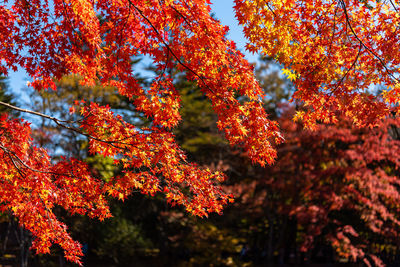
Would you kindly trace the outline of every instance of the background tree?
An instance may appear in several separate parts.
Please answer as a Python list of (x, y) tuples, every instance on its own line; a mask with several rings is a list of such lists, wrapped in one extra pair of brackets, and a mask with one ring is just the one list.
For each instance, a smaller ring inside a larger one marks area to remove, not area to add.
[(287, 130), (287, 143), (280, 148), (282, 160), (272, 167), (267, 169), (265, 182), (273, 191), (278, 192), (278, 202), (275, 203), (280, 213), (290, 216), (296, 220), (298, 237), (303, 252), (310, 252), (315, 242), (326, 245), (327, 241), (336, 250), (338, 257), (348, 258), (354, 261), (361, 259), (379, 266), (383, 263), (375, 256), (381, 254), (383, 247), (395, 254), (392, 249), (396, 247), (396, 238), (399, 228), (397, 216), (398, 200), (398, 160), (396, 154), (399, 147), (399, 142), (396, 130), (398, 126), (398, 120), (390, 118), (383, 121), (379, 128), (371, 129), (362, 129), (356, 128), (347, 120), (343, 118), (339, 125), (318, 125), (318, 131), (301, 131), (301, 126), (293, 123), (288, 118), (282, 117), (288, 121), (281, 121), (282, 128)]
[[(15, 104), (13, 100), (14, 97), (10, 91), (7, 77), (0, 75), (0, 101), (1, 101), (6, 103)], [(8, 111), (10, 110), (3, 106), (0, 106), (0, 113), (1, 113), (10, 112)], [(19, 114), (14, 112), (15, 116), (16, 115)]]

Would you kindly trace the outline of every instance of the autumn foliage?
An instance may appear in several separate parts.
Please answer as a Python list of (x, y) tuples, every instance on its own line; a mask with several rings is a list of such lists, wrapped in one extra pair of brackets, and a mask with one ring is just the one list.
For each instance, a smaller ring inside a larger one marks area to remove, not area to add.
[(280, 195), (277, 205), (279, 212), (295, 218), (300, 228), (300, 250), (305, 252), (315, 247), (315, 241), (323, 237), (335, 250), (339, 257), (347, 258), (353, 261), (362, 260), (368, 265), (373, 264), (382, 267), (382, 261), (377, 257), (383, 249), (390, 253), (395, 248), (400, 229), (399, 210), (399, 163), (398, 155), (400, 147), (399, 120), (395, 118), (389, 118), (383, 121), (377, 128), (371, 129), (354, 127), (350, 120), (342, 117), (338, 125), (318, 125), (314, 131), (302, 131), (302, 125), (293, 123), (287, 114), (280, 119), (282, 127), (287, 134), (287, 143), (280, 148), (280, 159), (277, 164), (268, 168), (263, 182), (260, 182), (261, 188), (268, 188)]
[[(0, 72), (4, 74), (22, 67), (32, 79), (30, 86), (37, 90), (56, 90), (55, 81), (67, 74), (76, 74), (82, 77), (82, 85), (90, 86), (97, 85), (111, 87), (134, 104), (135, 109), (152, 121), (147, 127), (138, 127), (106, 105), (79, 99), (69, 109), (71, 119), (64, 120), (42, 113), (26, 110), (1, 102), (4, 106), (53, 121), (57, 126), (89, 138), (89, 151), (112, 159), (120, 174), (106, 180), (96, 177), (85, 162), (72, 158), (52, 159), (44, 149), (34, 144), (29, 123), (3, 114), (0, 119), (1, 211), (10, 211), (34, 236), (34, 247), (39, 252), (48, 252), (52, 243), (63, 247), (67, 259), (77, 262), (82, 254), (80, 245), (70, 237), (65, 226), (54, 214), (54, 208), (60, 206), (73, 214), (84, 214), (102, 220), (111, 216), (106, 199), (110, 196), (124, 200), (135, 188), (150, 196), (161, 191), (172, 205), (183, 205), (187, 211), (195, 215), (206, 216), (213, 211), (219, 213), (233, 197), (223, 191), (219, 184), (225, 179), (224, 174), (189, 163), (184, 152), (177, 144), (171, 130), (180, 123), (180, 96), (170, 70), (185, 72), (189, 81), (194, 81), (209, 100), (218, 118), (217, 125), (230, 144), (240, 147), (252, 162), (262, 165), (273, 163), (278, 153), (274, 147), (283, 141), (277, 123), (268, 119), (261, 102), (265, 95), (253, 75), (253, 68), (236, 48), (234, 43), (226, 39), (227, 29), (210, 15), (210, 2), (205, 0), (160, 0), (136, 1), (100, 0), (96, 1), (76, 0), (33, 1), (15, 0), (0, 5)], [(293, 98), (303, 101), (305, 109), (296, 113), (295, 118), (303, 120), (307, 127), (318, 129), (316, 121), (338, 123), (337, 111), (343, 113), (359, 126), (374, 126), (392, 111), (397, 112), (398, 93), (399, 43), (396, 32), (400, 18), (397, 11), (396, 2), (364, 1), (236, 1), (236, 14), (250, 41), (249, 51), (261, 51), (277, 60), (285, 67), (284, 71), (297, 87)], [(138, 55), (149, 56), (158, 74), (145, 89), (132, 72), (132, 59)], [(380, 216), (394, 224), (398, 221), (381, 205), (395, 205), (396, 196), (383, 200), (384, 204), (372, 207), (348, 187), (349, 196), (359, 197), (360, 210), (368, 208), (371, 231), (378, 221), (373, 216)], [(355, 173), (349, 172), (343, 179), (358, 177), (386, 179), (385, 187), (391, 186), (393, 177), (375, 169), (377, 175), (370, 172)], [(372, 94), (375, 84), (386, 87), (378, 97)], [(381, 157), (395, 156), (388, 152)], [(72, 120), (79, 113), (81, 119)], [(377, 191), (375, 198), (381, 197)]]
[[(114, 164), (122, 168), (122, 174), (105, 182), (93, 177), (85, 164), (76, 159), (66, 159), (53, 163), (45, 151), (32, 144), (29, 124), (20, 120), (11, 119), (5, 115), (1, 117), (1, 151), (2, 163), (1, 174), (4, 178), (2, 189), (2, 210), (11, 210), (25, 228), (31, 231), (35, 237), (34, 247), (40, 252), (48, 252), (51, 243), (57, 243), (65, 250), (67, 259), (78, 262), (81, 251), (79, 245), (68, 236), (65, 225), (58, 221), (53, 212), (54, 205), (60, 205), (72, 213), (86, 214), (102, 219), (110, 216), (105, 201), (107, 194), (124, 200), (135, 187), (148, 194), (163, 191), (169, 203), (185, 205), (187, 211), (204, 217), (211, 212), (221, 212), (223, 205), (231, 200), (231, 196), (223, 193), (217, 184), (225, 179), (222, 173), (209, 171), (187, 162), (185, 155), (176, 143), (170, 129), (179, 123), (180, 97), (167, 70), (173, 68), (187, 73), (188, 79), (195, 81), (212, 103), (214, 111), (219, 115), (218, 125), (231, 144), (240, 145), (246, 150), (253, 161), (262, 164), (271, 163), (277, 155), (270, 142), (278, 143), (283, 140), (276, 123), (268, 120), (260, 102), (263, 94), (252, 73), (252, 68), (235, 47), (234, 43), (226, 39), (227, 28), (222, 26), (210, 16), (210, 6), (204, 1), (56, 1), (52, 2), (34, 1), (14, 1), (0, 7), (1, 72), (7, 74), (9, 69), (24, 68), (33, 80), (30, 85), (37, 90), (57, 89), (53, 79), (60, 79), (64, 74), (75, 73), (83, 77), (83, 84), (92, 85), (96, 82), (102, 85), (115, 87), (120, 94), (129, 98), (135, 104), (136, 109), (152, 119), (152, 124), (146, 128), (138, 128), (111, 111), (110, 107), (78, 100), (70, 110), (71, 114), (77, 112), (84, 117), (80, 122), (64, 121), (39, 113), (34, 114), (54, 121), (57, 125), (88, 137), (91, 151), (114, 159)], [(153, 81), (149, 89), (142, 88), (132, 73), (131, 59), (139, 54), (151, 57), (160, 74)], [(237, 95), (245, 96), (247, 101), (239, 102)]]
[(358, 125), (374, 125), (392, 111), (397, 113), (399, 98), (399, 50), (398, 26), (400, 22), (399, 1), (370, 1), (350, 0), (328, 1), (289, 0), (253, 1), (235, 0), (237, 20), (244, 26), (244, 31), (250, 42), (247, 47), (250, 51), (261, 52), (276, 59), (284, 68), (283, 72), (293, 81), (297, 89), (293, 97), (303, 102), (310, 109), (296, 113), (295, 118), (303, 121), (305, 125), (312, 128), (316, 121), (335, 123), (339, 120), (336, 111), (340, 111)]

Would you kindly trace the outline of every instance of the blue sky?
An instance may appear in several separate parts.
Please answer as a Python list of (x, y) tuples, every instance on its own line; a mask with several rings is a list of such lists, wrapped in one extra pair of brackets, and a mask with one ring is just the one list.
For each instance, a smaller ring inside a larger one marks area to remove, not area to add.
[(233, 0), (212, 0), (212, 9), (216, 16), (221, 22), (223, 24), (229, 26), (230, 30), (229, 31), (228, 38), (236, 42), (238, 48), (241, 52), (245, 54), (246, 58), (251, 62), (257, 62), (258, 56), (251, 53), (245, 51), (245, 47), (246, 41), (243, 34), (243, 28), (239, 25), (238, 25), (233, 7), (234, 5)]
[[(222, 24), (229, 26), (229, 31), (228, 38), (231, 39), (237, 43), (237, 46), (240, 51), (245, 54), (246, 58), (251, 62), (256, 62), (258, 57), (258, 56), (247, 52), (244, 48), (246, 43), (241, 26), (239, 26), (235, 18), (233, 6), (234, 5), (233, 0), (212, 0), (212, 10), (216, 17), (220, 20)], [(21, 70), (15, 73), (10, 73), (10, 86), (15, 93), (20, 94), (21, 92), (21, 88), (25, 87), (27, 80), (27, 74)]]

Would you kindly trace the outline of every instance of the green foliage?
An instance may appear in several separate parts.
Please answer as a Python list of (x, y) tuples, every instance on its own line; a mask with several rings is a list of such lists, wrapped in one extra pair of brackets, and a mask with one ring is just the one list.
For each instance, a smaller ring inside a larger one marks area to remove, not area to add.
[(184, 244), (186, 248), (191, 251), (191, 256), (188, 262), (194, 266), (245, 266), (245, 264), (240, 258), (240, 253), (244, 248), (243, 244), (244, 238), (237, 237), (234, 231), (231, 231), (227, 228), (221, 228), (208, 221), (204, 221), (194, 225), (191, 233), (187, 238)]
[(277, 118), (279, 115), (279, 106), (283, 103), (288, 102), (295, 89), (291, 81), (283, 77), (280, 71), (281, 70), (280, 66), (276, 64), (272, 58), (268, 57), (261, 57), (259, 63), (255, 69), (255, 74), (260, 85), (263, 89), (266, 94), (266, 99), (264, 99), (264, 106), (266, 110), (273, 118)]
[(98, 226), (97, 239), (96, 245), (94, 252), (98, 257), (105, 258), (111, 258), (116, 263), (128, 263), (135, 257), (142, 256), (147, 257), (157, 255), (159, 251), (158, 249), (152, 249), (153, 245), (150, 239), (146, 238), (140, 225), (134, 223), (126, 218), (122, 217), (124, 215), (118, 214), (114, 214), (115, 218), (107, 221)]
[(216, 124), (217, 118), (212, 109), (212, 105), (206, 98), (197, 86), (193, 82), (187, 81), (183, 75), (176, 77), (175, 86), (180, 93), (181, 97), (181, 111), (182, 120), (179, 125), (174, 131), (177, 140), (184, 150), (187, 151), (192, 160), (202, 163), (209, 163), (217, 158), (219, 153), (227, 148), (227, 142), (218, 131)]
[[(8, 82), (6, 77), (2, 76), (0, 76), (0, 101), (7, 103), (14, 104), (13, 97), (13, 96), (9, 91), (9, 87)], [(5, 107), (0, 105), (0, 113), (9, 112), (11, 111), (9, 109)]]
[(96, 155), (88, 157), (84, 160), (93, 168), (93, 171), (97, 173), (99, 177), (105, 181), (109, 181), (108, 180), (115, 175), (117, 169), (113, 163), (113, 159), (96, 154)]

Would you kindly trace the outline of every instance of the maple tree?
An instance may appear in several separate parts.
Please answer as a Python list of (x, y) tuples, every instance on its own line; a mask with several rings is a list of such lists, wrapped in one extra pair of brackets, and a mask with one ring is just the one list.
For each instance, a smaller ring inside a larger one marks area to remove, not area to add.
[[(148, 196), (140, 194), (140, 190), (133, 190), (132, 194), (122, 202), (117, 199), (108, 198), (108, 205), (113, 217), (101, 222), (95, 222), (89, 218), (77, 215), (71, 216), (59, 208), (54, 210), (58, 218), (68, 225), (69, 233), (73, 236), (78, 236), (80, 243), (89, 248), (83, 259), (84, 265), (94, 257), (110, 264), (129, 264), (133, 261), (139, 262), (149, 258), (157, 251), (152, 243), (163, 225), (154, 225), (155, 218), (166, 205), (161, 193), (154, 196)], [(66, 120), (71, 118), (71, 114), (63, 112), (66, 108), (72, 105), (76, 99), (84, 99), (110, 106), (113, 110), (137, 126), (148, 125), (149, 121), (135, 110), (133, 103), (116, 92), (116, 88), (97, 85), (93, 86), (84, 86), (80, 84), (82, 77), (75, 75), (68, 75), (55, 82), (58, 90), (38, 91), (31, 90), (30, 99), (32, 103), (31, 109), (35, 111), (54, 115), (59, 119)], [(59, 127), (54, 122), (44, 119), (35, 123), (41, 126), (33, 130), (34, 142), (47, 149), (55, 161), (62, 156), (77, 158), (87, 163), (93, 175), (99, 179), (108, 181), (112, 176), (120, 174), (121, 167), (113, 164), (113, 159), (96, 154), (92, 154), (88, 152), (89, 138)], [(40, 261), (41, 265), (50, 265), (56, 256), (61, 256), (62, 251), (52, 249), (50, 255), (43, 255), (35, 256), (34, 261)], [(73, 114), (73, 118), (76, 122), (83, 118), (78, 114)], [(146, 87), (146, 81), (138, 77), (142, 84)], [(159, 231), (153, 231), (156, 227)]]
[[(83, 216), (69, 216), (59, 209), (54, 210), (59, 218), (68, 225), (69, 231), (72, 236), (79, 236), (79, 242), (89, 246), (89, 256), (86, 252), (84, 263), (88, 263), (95, 258), (111, 264), (130, 264), (133, 260), (139, 265), (144, 261), (148, 265), (159, 265), (167, 262), (173, 264), (182, 260), (182, 250), (186, 256), (199, 243), (182, 242), (181, 238), (193, 231), (192, 224), (204, 221), (184, 214), (182, 207), (171, 208), (166, 206), (161, 193), (151, 196), (141, 195), (136, 189), (130, 197), (123, 202), (111, 199), (108, 201), (113, 218), (108, 219), (103, 222), (95, 222)], [(175, 88), (180, 91), (182, 121), (173, 131), (177, 142), (185, 151), (189, 160), (194, 161), (202, 166), (214, 162), (219, 159), (226, 160), (228, 155), (225, 151), (229, 146), (217, 129), (217, 116), (213, 111), (210, 103), (193, 81), (187, 81), (184, 73), (172, 71)], [(96, 86), (83, 86), (79, 84), (81, 77), (69, 75), (56, 82), (57, 91), (33, 91), (31, 98), (33, 110), (49, 114), (54, 114), (61, 119), (68, 119), (70, 115), (62, 113), (66, 106), (73, 104), (78, 95), (84, 95), (86, 100), (95, 101), (104, 105), (108, 104), (120, 114), (128, 114), (127, 118), (134, 122), (136, 126), (149, 123), (141, 115), (134, 112), (135, 108), (127, 99), (115, 93), (115, 88)], [(47, 148), (54, 156), (56, 150), (56, 157), (63, 155), (73, 156), (87, 162), (93, 174), (106, 180), (119, 172), (120, 167), (113, 165), (111, 158), (88, 154), (87, 148), (88, 142), (86, 138), (57, 127), (56, 123), (45, 120), (40, 122), (40, 128), (33, 131), (36, 142)], [(49, 261), (59, 254), (59, 250), (52, 250), (49, 256), (34, 257), (44, 265), (49, 265)], [(197, 250), (200, 256), (206, 246), (204, 242)], [(74, 114), (74, 121), (82, 118), (78, 114)], [(141, 79), (145, 88), (147, 80)], [(212, 164), (209, 169), (215, 170)], [(202, 230), (206, 228), (200, 226)]]
[[(179, 123), (179, 95), (167, 70), (174, 67), (179, 71), (185, 71), (189, 79), (197, 82), (203, 93), (211, 100), (213, 108), (219, 117), (217, 124), (232, 145), (241, 145), (253, 161), (262, 164), (271, 163), (277, 155), (271, 144), (283, 141), (276, 123), (269, 120), (260, 102), (263, 93), (253, 76), (253, 69), (236, 49), (234, 43), (224, 38), (228, 29), (210, 16), (209, 1), (95, 1), (36, 1), (15, 0), (0, 5), (0, 72), (7, 74), (9, 69), (24, 68), (33, 81), (29, 85), (38, 90), (57, 89), (54, 80), (60, 79), (63, 75), (73, 73), (83, 77), (82, 85), (98, 84), (115, 88), (119, 93), (132, 101), (138, 110), (153, 120), (149, 127), (138, 127), (112, 111), (110, 107), (78, 99), (70, 109), (71, 116), (77, 111), (84, 118), (78, 121), (64, 120), (42, 113), (23, 109), (1, 102), (3, 106), (50, 120), (59, 126), (89, 138), (89, 152), (112, 158), (115, 165), (122, 167), (122, 174), (105, 181), (93, 176), (87, 164), (79, 159), (63, 158), (54, 162), (46, 150), (33, 144), (29, 122), (2, 115), (0, 120), (1, 192), (1, 211), (11, 211), (21, 224), (34, 235), (33, 246), (39, 253), (46, 253), (54, 242), (64, 249), (66, 259), (77, 262), (82, 254), (80, 244), (71, 238), (64, 224), (58, 220), (53, 211), (54, 207), (61, 206), (73, 214), (83, 214), (103, 220), (111, 215), (106, 200), (108, 195), (122, 199), (126, 198), (135, 187), (150, 195), (163, 191), (167, 200), (173, 204), (183, 204), (187, 211), (200, 216), (205, 216), (211, 212), (220, 212), (231, 196), (223, 192), (217, 183), (226, 179), (223, 174), (188, 163), (183, 152), (176, 143), (170, 129)], [(149, 89), (145, 90), (138, 82), (132, 72), (131, 59), (139, 54), (149, 56), (160, 73), (153, 81)], [(237, 100), (238, 95), (244, 95), (248, 100), (242, 103)]]
[[(321, 181), (322, 177), (315, 174), (319, 171), (324, 172), (318, 166), (323, 164), (318, 157), (312, 158), (300, 165), (304, 172), (304, 181), (297, 182), (309, 189), (304, 195), (304, 202), (291, 211), (311, 233), (305, 237), (311, 243), (314, 236), (331, 227), (338, 231), (331, 233), (330, 240), (340, 254), (355, 259), (363, 258), (368, 264), (365, 241), (377, 234), (395, 236), (398, 228), (396, 199), (398, 195), (397, 186), (397, 159), (390, 154), (397, 149), (397, 142), (389, 132), (397, 128), (397, 119), (385, 120), (390, 115), (399, 113), (399, 48), (398, 27), (400, 18), (398, 10), (399, 1), (361, 1), (355, 0), (323, 1), (291, 0), (277, 1), (257, 0), (253, 1), (235, 0), (236, 17), (244, 27), (244, 32), (249, 41), (247, 48), (254, 52), (258, 51), (273, 58), (283, 66), (283, 73), (292, 80), (296, 88), (293, 98), (303, 104), (305, 108), (295, 112), (294, 118), (303, 122), (306, 127), (318, 130), (318, 134), (327, 139), (321, 142), (343, 143), (351, 142), (349, 138), (355, 138), (360, 144), (348, 144), (351, 148), (344, 152), (339, 147), (333, 146), (329, 148), (337, 151), (324, 152), (336, 159), (326, 165), (328, 180)], [(349, 225), (335, 217), (336, 221), (328, 217), (333, 209), (352, 209), (358, 215), (364, 227), (360, 234), (353, 225)], [(316, 122), (344, 124), (345, 119), (349, 119), (358, 126), (377, 126), (381, 129), (367, 130), (346, 130), (337, 128), (320, 126)], [(278, 171), (289, 168), (284, 164), (290, 164), (299, 155), (290, 153)], [(378, 265), (383, 264), (372, 254), (369, 258)], [(315, 139), (308, 145), (312, 148), (319, 144)], [(292, 192), (299, 200), (299, 187)], [(342, 175), (339, 182), (335, 179), (328, 181), (336, 175)], [(356, 166), (345, 166), (349, 161), (353, 162)], [(283, 179), (274, 185), (287, 183)], [(360, 135), (356, 138), (353, 134), (358, 131)], [(335, 132), (337, 136), (329, 135)], [(337, 157), (342, 157), (343, 163)], [(319, 154), (323, 157), (327, 154)]]
[(399, 169), (399, 118), (389, 118), (380, 123), (380, 127), (372, 129), (362, 129), (354, 127), (349, 120), (342, 117), (338, 125), (319, 125), (315, 131), (301, 131), (302, 125), (297, 125), (290, 121), (290, 115), (282, 118), (281, 122), (282, 127), (288, 130), (288, 142), (282, 147), (280, 155), (281, 159), (277, 165), (268, 169), (266, 173), (268, 177), (265, 181), (274, 191), (278, 191), (287, 201), (280, 201), (280, 212), (287, 214), (296, 218), (298, 224), (302, 226), (302, 238), (301, 251), (307, 251), (312, 247), (315, 238), (322, 235), (335, 249), (339, 257), (347, 258), (354, 261), (363, 260), (368, 265), (373, 263), (380, 267), (384, 264), (377, 256), (384, 250), (395, 255), (396, 240), (399, 233)]

